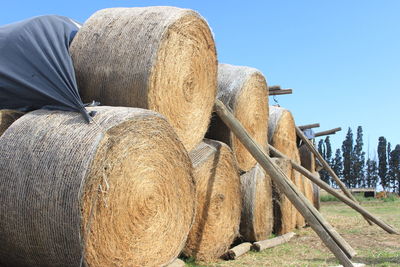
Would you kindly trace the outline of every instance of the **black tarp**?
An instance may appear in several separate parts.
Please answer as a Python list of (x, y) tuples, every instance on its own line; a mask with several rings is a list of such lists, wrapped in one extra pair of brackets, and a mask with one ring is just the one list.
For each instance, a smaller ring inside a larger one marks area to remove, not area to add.
[(72, 61), (69, 51), (69, 46), (75, 35), (79, 29), (80, 25), (67, 17), (49, 15), (36, 17), (0, 27), (0, 109), (15, 109), (25, 111), (29, 111), (42, 108), (81, 112), (87, 121), (91, 120), (79, 95)]

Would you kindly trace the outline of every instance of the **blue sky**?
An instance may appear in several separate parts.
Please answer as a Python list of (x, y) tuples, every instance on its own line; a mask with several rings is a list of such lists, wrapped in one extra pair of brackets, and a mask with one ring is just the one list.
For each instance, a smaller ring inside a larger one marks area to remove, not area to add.
[[(317, 131), (338, 127), (344, 128), (341, 133), (331, 136), (334, 147), (340, 147), (349, 125), (355, 133), (357, 125), (363, 126), (365, 150), (370, 143), (371, 156), (373, 156), (379, 136), (384, 136), (393, 144), (400, 144), (400, 39), (400, 0), (385, 0), (375, 1), (347, 0), (323, 1), (319, 0), (253, 1), (144, 1), (112, 0), (80, 1), (15, 0), (2, 2), (0, 25), (43, 14), (57, 14), (67, 16), (83, 22), (95, 11), (109, 7), (121, 7), (159, 5), (169, 5), (194, 9), (206, 18), (214, 32), (220, 62), (254, 67), (262, 70), (270, 85), (276, 84), (293, 89), (295, 94), (275, 97), (280, 105), (292, 111), (298, 124), (318, 122), (322, 125)], [(270, 104), (275, 103), (270, 96)]]

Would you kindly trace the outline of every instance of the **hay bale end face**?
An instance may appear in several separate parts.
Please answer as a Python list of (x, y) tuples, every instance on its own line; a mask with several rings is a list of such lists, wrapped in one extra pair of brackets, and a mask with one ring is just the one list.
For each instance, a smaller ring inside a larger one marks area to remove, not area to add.
[(11, 110), (3, 109), (5, 110), (0, 110), (0, 136), (6, 131), (8, 127), (10, 127), (12, 123), (22, 116), (25, 113), (15, 110)]
[(93, 100), (100, 101), (103, 105), (136, 107), (154, 110), (166, 116), (188, 151), (200, 143), (207, 129), (215, 98), (217, 85), (217, 64), (216, 49), (211, 31), (206, 21), (197, 13), (191, 10), (172, 7), (143, 7), (139, 8), (111, 8), (98, 11), (86, 21), (74, 39), (70, 48), (77, 76), (77, 80), (83, 100), (89, 102)]
[(191, 159), (194, 167), (194, 176), (196, 181), (197, 201), (197, 209), (195, 223), (190, 231), (186, 245), (183, 252), (186, 256), (195, 258), (201, 261), (209, 261), (217, 259), (228, 250), (231, 244), (238, 235), (239, 229), (241, 207), (240, 184), (240, 180), (236, 163), (233, 154), (227, 145), (216, 141), (205, 139), (202, 143), (189, 153)]
[(273, 224), (272, 188), (271, 179), (258, 164), (247, 173), (241, 175), (242, 207), (240, 230), (241, 239), (249, 242), (253, 242), (267, 239), (272, 232)]
[[(219, 64), (218, 69), (218, 91), (217, 96), (224, 104), (230, 108), (235, 116), (259, 145), (267, 151), (268, 105), (268, 90), (266, 80), (262, 73), (256, 69), (242, 66), (235, 66), (227, 64)], [(240, 169), (244, 171), (248, 171), (255, 166), (256, 161), (237, 138), (222, 121), (218, 116), (214, 116), (209, 129), (207, 133), (207, 137), (222, 141), (230, 146), (236, 157)]]
[(172, 262), (182, 250), (194, 217), (195, 203), (193, 197), (195, 190), (190, 160), (183, 146), (165, 118), (155, 112), (133, 108), (111, 107), (95, 107), (88, 110), (97, 110), (96, 122), (88, 125), (78, 113), (38, 110), (27, 114), (14, 123), (0, 139), (0, 168), (5, 171), (0, 172), (0, 230), (0, 262), (6, 266), (79, 266), (82, 258), (90, 266), (161, 266)]

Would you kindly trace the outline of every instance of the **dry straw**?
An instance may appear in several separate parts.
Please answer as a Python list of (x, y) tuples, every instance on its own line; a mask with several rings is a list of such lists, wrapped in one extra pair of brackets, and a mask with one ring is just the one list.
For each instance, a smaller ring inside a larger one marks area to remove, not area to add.
[[(279, 190), (276, 185), (273, 184), (272, 192), (273, 198), (273, 217), (274, 221), (273, 232), (279, 235), (285, 234), (292, 231), (295, 228), (297, 219), (296, 216), (295, 207), (291, 204), (290, 200), (286, 197), (284, 193)], [(273, 158), (274, 163), (285, 173), (287, 177), (291, 177), (292, 169), (291, 164), (289, 159)]]
[(190, 160), (183, 146), (165, 118), (155, 112), (133, 108), (111, 107), (96, 107), (95, 123), (88, 125), (78, 113), (38, 110), (27, 114), (14, 123), (0, 139), (0, 192), (0, 261), (3, 266), (82, 266), (82, 262), (89, 266), (161, 266), (172, 262), (182, 250), (194, 217), (195, 203), (193, 197), (195, 190)]
[(84, 24), (74, 39), (70, 47), (81, 95), (84, 101), (98, 100), (104, 105), (138, 107), (154, 110), (166, 116), (188, 151), (200, 143), (207, 129), (216, 93), (217, 79), (217, 61), (215, 45), (211, 31), (206, 21), (197, 13), (191, 10), (172, 7), (147, 7), (143, 8), (115, 8), (100, 10), (90, 17)]
[[(297, 139), (295, 127), (295, 122), (291, 112), (283, 108), (274, 106), (270, 106), (268, 134), (270, 144), (294, 161), (300, 163), (300, 157), (299, 152), (297, 146)], [(288, 176), (303, 193), (304, 191), (304, 184), (303, 182), (304, 178), (296, 171), (292, 170)], [(305, 223), (304, 219), (298, 211), (293, 207), (292, 210), (297, 221), (296, 226), (301, 228)]]
[(197, 209), (195, 222), (189, 234), (186, 246), (183, 252), (187, 256), (195, 258), (201, 261), (210, 261), (218, 258), (228, 250), (231, 244), (238, 235), (239, 230), (241, 206), (240, 187), (240, 180), (236, 163), (233, 155), (228, 146), (220, 142), (205, 139), (202, 143), (189, 153), (191, 159), (194, 167), (194, 176), (196, 181), (197, 201)]
[(3, 109), (5, 110), (0, 110), (0, 136), (5, 132), (10, 125), (24, 114), (24, 113), (19, 111), (13, 110), (9, 110)]
[[(224, 104), (230, 108), (235, 116), (254, 139), (261, 147), (267, 150), (268, 104), (268, 92), (266, 80), (262, 73), (256, 69), (242, 66), (234, 66), (226, 64), (219, 64), (218, 69), (218, 91), (217, 96)], [(232, 149), (236, 157), (240, 169), (244, 171), (248, 171), (255, 166), (256, 161), (237, 138), (216, 115), (212, 121), (209, 130), (207, 134), (210, 138), (222, 141), (229, 145)]]
[(271, 179), (258, 164), (255, 167), (245, 174), (241, 175), (242, 203), (242, 209), (240, 229), (241, 239), (249, 242), (253, 242), (267, 239), (272, 232), (273, 224), (273, 214), (272, 191)]
[[(305, 145), (301, 145), (299, 149), (300, 157), (301, 161), (301, 165), (312, 173), (317, 174), (316, 170), (315, 161), (315, 157), (313, 153), (309, 151), (307, 147)], [(320, 197), (319, 196), (319, 187), (315, 185), (308, 179), (304, 179), (305, 195), (310, 202), (315, 204), (314, 205), (314, 206), (318, 206), (319, 199), (315, 199)]]

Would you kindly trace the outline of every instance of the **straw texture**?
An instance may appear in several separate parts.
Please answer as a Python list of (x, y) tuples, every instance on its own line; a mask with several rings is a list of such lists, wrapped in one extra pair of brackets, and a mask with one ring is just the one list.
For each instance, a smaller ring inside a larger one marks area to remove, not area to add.
[[(273, 183), (272, 191), (273, 199), (273, 222), (274, 220), (273, 232), (276, 234), (281, 235), (292, 231), (296, 226), (297, 216), (296, 218), (295, 208), (290, 201)], [(293, 170), (289, 159), (273, 158), (274, 163), (277, 164), (288, 177), (292, 177), (291, 176)]]
[(0, 136), (5, 132), (10, 125), (24, 114), (24, 113), (19, 111), (13, 110), (9, 110), (3, 109), (5, 110), (0, 110)]
[[(253, 68), (241, 66), (235, 66), (227, 64), (219, 64), (218, 69), (218, 90), (217, 97), (228, 107), (229, 107), (235, 116), (259, 145), (267, 151), (268, 106), (268, 92), (266, 80), (262, 73), (258, 70)], [(236, 157), (240, 169), (244, 171), (248, 171), (255, 166), (256, 161), (242, 144), (217, 116), (214, 116), (211, 123), (207, 136), (213, 139), (219, 140), (229, 145), (232, 149)]]
[(164, 117), (151, 111), (132, 108), (112, 107), (96, 107), (97, 114), (95, 118), (96, 122), (88, 125), (78, 113), (40, 110), (26, 114), (13, 124), (0, 138), (0, 204), (0, 266), (80, 266), (81, 259), (88, 266), (161, 266), (172, 262), (182, 250), (194, 217), (195, 203), (193, 197), (195, 193), (191, 164), (185, 149)]
[[(299, 147), (299, 151), (301, 160), (301, 165), (312, 173), (314, 174), (319, 173), (316, 170), (315, 161), (315, 157), (313, 153), (309, 151), (307, 147), (303, 145)], [(319, 191), (319, 187), (314, 185), (310, 180), (305, 178), (304, 181), (305, 191), (305, 195), (310, 201), (312, 203), (317, 207), (319, 202), (316, 198), (318, 197), (319, 199), (319, 192), (314, 192), (315, 190)]]
[(259, 165), (257, 164), (254, 168), (240, 176), (242, 193), (242, 208), (240, 230), (241, 239), (244, 241), (253, 242), (267, 239), (272, 232), (273, 224), (273, 214), (272, 191), (271, 179)]
[(83, 100), (87, 102), (94, 100), (100, 101), (103, 105), (138, 107), (154, 110), (166, 116), (188, 151), (200, 143), (207, 129), (216, 94), (217, 82), (217, 61), (215, 45), (211, 31), (206, 21), (197, 13), (191, 10), (172, 7), (145, 7), (143, 8), (115, 8), (100, 10), (90, 17), (84, 24), (74, 39), (70, 48), (77, 76), (77, 80)]
[(240, 189), (240, 180), (236, 163), (233, 154), (227, 145), (216, 141), (205, 139), (202, 143), (189, 153), (191, 159), (194, 167), (194, 176), (196, 181), (197, 201), (197, 209), (195, 223), (190, 231), (185, 249), (183, 251), (186, 256), (193, 257), (201, 261), (210, 261), (218, 258), (228, 250), (231, 244), (238, 235), (239, 229), (241, 204)]

